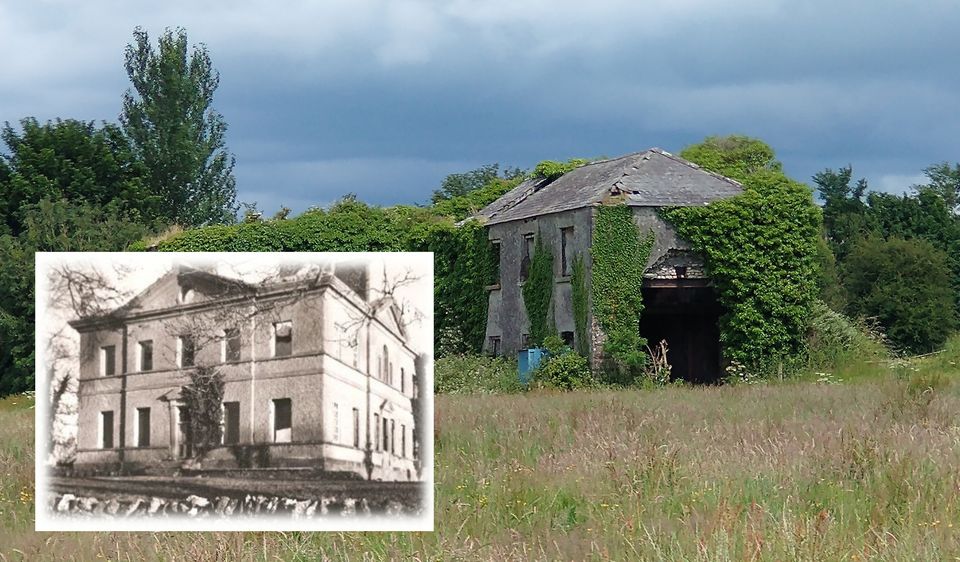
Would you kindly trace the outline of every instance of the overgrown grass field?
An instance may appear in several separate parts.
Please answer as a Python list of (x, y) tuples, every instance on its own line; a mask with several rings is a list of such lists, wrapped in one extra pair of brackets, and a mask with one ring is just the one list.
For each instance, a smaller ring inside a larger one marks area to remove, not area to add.
[(0, 401), (0, 550), (3, 560), (177, 559), (218, 560), (409, 559), (818, 560), (960, 560), (960, 345), (944, 353), (844, 385), (810, 381), (697, 388), (676, 387), (654, 390), (442, 396), (437, 397), (436, 476), (436, 533), (92, 533), (38, 534), (33, 532), (33, 412), (21, 397)]

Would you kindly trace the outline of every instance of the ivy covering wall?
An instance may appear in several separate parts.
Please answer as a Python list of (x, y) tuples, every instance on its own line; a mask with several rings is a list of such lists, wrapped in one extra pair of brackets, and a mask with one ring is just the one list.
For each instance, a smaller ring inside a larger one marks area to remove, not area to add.
[(801, 355), (813, 305), (818, 295), (819, 264), (817, 248), (822, 222), (821, 212), (814, 202), (809, 188), (784, 176), (779, 170), (763, 169), (742, 178), (745, 193), (732, 198), (713, 202), (706, 206), (665, 209), (660, 212), (695, 249), (703, 255), (725, 313), (721, 318), (721, 338), (725, 359), (738, 362), (752, 369), (767, 371), (787, 366)]
[(522, 288), (523, 299), (530, 327), (530, 343), (537, 346), (541, 346), (546, 338), (556, 332), (552, 325), (551, 310), (553, 287), (553, 252), (551, 247), (544, 242), (542, 234), (538, 232), (536, 238), (534, 253), (531, 259), (528, 276)]
[(571, 277), (571, 293), (575, 330), (575, 336), (578, 353), (586, 357), (589, 352), (590, 346), (588, 331), (588, 296), (586, 286), (586, 272), (582, 257), (578, 254), (573, 258)]
[(592, 249), (592, 284), (593, 312), (606, 337), (603, 347), (604, 356), (611, 364), (606, 373), (609, 382), (629, 384), (638, 376), (646, 362), (645, 341), (639, 334), (639, 319), (643, 310), (642, 293), (642, 279), (654, 240), (652, 234), (644, 235), (634, 221), (631, 209), (623, 203), (598, 207), (595, 221)]

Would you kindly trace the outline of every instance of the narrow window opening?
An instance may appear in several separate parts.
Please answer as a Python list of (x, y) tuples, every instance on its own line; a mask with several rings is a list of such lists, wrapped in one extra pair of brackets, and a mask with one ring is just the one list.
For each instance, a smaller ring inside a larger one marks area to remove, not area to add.
[(147, 340), (139, 342), (139, 359), (140, 357), (139, 365), (140, 371), (149, 371), (153, 369), (153, 344), (152, 340)]
[(522, 257), (520, 265), (520, 279), (525, 282), (527, 279), (530, 265), (534, 251), (534, 234), (525, 234), (522, 247)]
[(360, 412), (358, 408), (353, 408), (353, 445), (356, 449), (360, 447)]
[(223, 402), (223, 419), (222, 440), (223, 444), (230, 445), (239, 443), (240, 423), (240, 405), (238, 401)]
[(334, 401), (332, 410), (333, 420), (333, 440), (336, 444), (340, 442), (340, 427), (339, 404)]
[(273, 425), (273, 441), (277, 443), (287, 443), (291, 442), (292, 432), (292, 408), (291, 399), (285, 398), (283, 399), (275, 399), (272, 401)]
[(225, 362), (235, 362), (240, 360), (241, 350), (241, 345), (240, 330), (236, 328), (233, 328), (225, 330), (224, 337), (223, 360)]
[(572, 253), (573, 235), (574, 231), (573, 227), (561, 228), (561, 252), (562, 274), (563, 276), (567, 276), (571, 275), (572, 269)]
[(388, 418), (383, 418), (383, 452), (387, 452), (389, 449)]
[(115, 374), (116, 370), (116, 350), (115, 346), (111, 345), (102, 347), (100, 356), (101, 362), (101, 376), (110, 376)]
[(100, 447), (104, 449), (109, 449), (114, 447), (114, 440), (113, 436), (114, 424), (114, 411), (102, 411), (100, 417)]
[(501, 355), (500, 354), (501, 340), (500, 336), (489, 336), (489, 349), (492, 355), (497, 356)]
[(145, 408), (137, 408), (136, 412), (137, 424), (137, 434), (136, 447), (150, 447), (150, 407)]
[(193, 337), (188, 335), (184, 335), (179, 337), (178, 342), (179, 366), (183, 368), (194, 366), (195, 360), (195, 341)]
[(275, 334), (274, 341), (274, 357), (282, 357), (292, 355), (292, 321), (279, 322), (274, 324), (274, 330)]

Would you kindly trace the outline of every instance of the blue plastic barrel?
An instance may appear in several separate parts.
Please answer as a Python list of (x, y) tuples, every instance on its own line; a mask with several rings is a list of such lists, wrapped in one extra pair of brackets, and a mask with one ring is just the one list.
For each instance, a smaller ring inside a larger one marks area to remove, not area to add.
[(540, 348), (531, 348), (527, 349), (521, 349), (518, 353), (518, 361), (519, 381), (523, 384), (528, 384), (531, 378), (533, 371), (536, 370), (546, 352)]

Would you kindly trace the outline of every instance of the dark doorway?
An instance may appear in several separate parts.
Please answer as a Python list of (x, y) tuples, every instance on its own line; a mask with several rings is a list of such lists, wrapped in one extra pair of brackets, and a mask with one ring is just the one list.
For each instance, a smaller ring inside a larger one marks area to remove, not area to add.
[(640, 322), (640, 332), (652, 349), (663, 339), (668, 343), (667, 359), (672, 367), (672, 378), (694, 383), (709, 384), (718, 382), (722, 378), (719, 332), (720, 307), (713, 289), (701, 280), (678, 279), (674, 280), (645, 280), (643, 291), (644, 310)]

